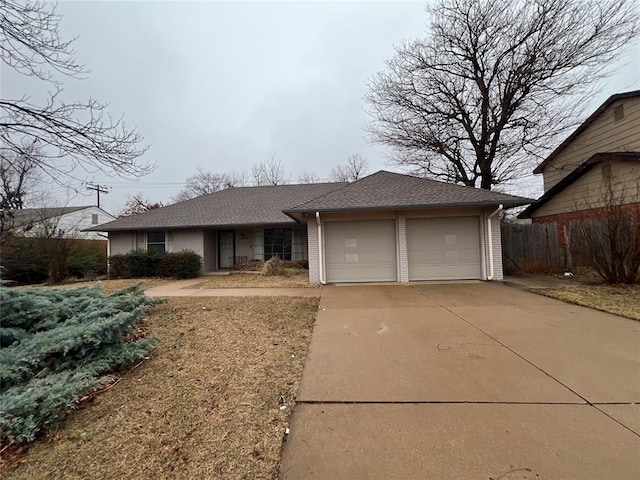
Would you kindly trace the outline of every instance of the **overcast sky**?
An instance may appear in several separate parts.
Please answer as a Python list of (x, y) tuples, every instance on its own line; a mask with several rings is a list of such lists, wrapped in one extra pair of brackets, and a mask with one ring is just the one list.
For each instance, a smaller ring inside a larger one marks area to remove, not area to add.
[[(367, 143), (363, 129), (368, 120), (363, 101), (367, 80), (384, 66), (384, 61), (393, 54), (393, 46), (405, 39), (423, 36), (427, 20), (423, 2), (236, 2), (146, 2), (61, 2), (57, 10), (64, 15), (60, 30), (64, 37), (79, 36), (75, 44), (78, 60), (93, 70), (86, 80), (65, 80), (65, 96), (69, 99), (95, 98), (111, 103), (109, 111), (114, 117), (124, 114), (127, 125), (136, 127), (151, 146), (146, 156), (158, 166), (153, 173), (133, 182), (96, 175), (91, 179), (110, 186), (111, 193), (103, 197), (103, 208), (118, 212), (129, 195), (142, 192), (151, 200), (165, 202), (181, 188), (185, 178), (195, 172), (198, 166), (211, 171), (249, 170), (252, 165), (274, 156), (282, 162), (293, 181), (301, 171), (313, 172), (326, 179), (332, 167), (357, 151), (369, 162), (371, 172), (381, 169), (395, 169), (386, 164), (385, 148)], [(593, 109), (613, 93), (640, 88), (640, 53), (636, 47), (611, 69), (615, 72), (592, 102)], [(1, 72), (3, 96), (13, 98), (28, 93), (36, 99), (44, 84), (30, 81), (5, 69)], [(515, 193), (537, 196), (541, 189), (541, 178), (531, 177)], [(71, 198), (71, 204), (92, 204), (96, 196), (84, 192)]]

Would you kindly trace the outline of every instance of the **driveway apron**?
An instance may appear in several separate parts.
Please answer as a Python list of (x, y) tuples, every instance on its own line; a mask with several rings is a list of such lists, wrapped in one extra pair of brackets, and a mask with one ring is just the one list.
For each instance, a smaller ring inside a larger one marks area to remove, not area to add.
[(329, 286), (324, 288), (281, 467), (281, 478), (467, 478), (471, 479), (640, 478), (640, 323), (500, 285), (480, 282), (460, 284)]

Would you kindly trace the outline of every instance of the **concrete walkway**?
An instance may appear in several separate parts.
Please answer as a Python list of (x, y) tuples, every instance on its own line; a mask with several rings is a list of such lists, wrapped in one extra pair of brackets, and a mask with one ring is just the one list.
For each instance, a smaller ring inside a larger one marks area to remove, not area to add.
[(146, 290), (145, 294), (150, 297), (188, 297), (192, 296), (201, 297), (222, 297), (245, 296), (279, 296), (302, 297), (320, 297), (322, 293), (322, 288), (230, 288), (224, 289), (216, 288), (200, 289), (188, 288), (202, 282), (202, 278), (175, 281), (156, 287)]
[(640, 479), (640, 323), (497, 284), (477, 283), (438, 285), (324, 287), (281, 468), (282, 479), (538, 479)]

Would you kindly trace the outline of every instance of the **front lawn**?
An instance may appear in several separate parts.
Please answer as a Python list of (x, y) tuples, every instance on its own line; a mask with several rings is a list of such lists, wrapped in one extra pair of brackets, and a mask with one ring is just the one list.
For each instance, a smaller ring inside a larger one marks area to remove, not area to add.
[(281, 275), (267, 276), (257, 273), (232, 273), (228, 275), (211, 275), (203, 282), (184, 288), (195, 289), (237, 288), (301, 288), (316, 287), (309, 284), (309, 274), (307, 270), (290, 270)]
[(145, 321), (149, 334), (159, 340), (150, 359), (128, 373), (86, 407), (69, 415), (50, 440), (35, 441), (19, 466), (2, 472), (5, 479), (61, 478), (144, 479), (187, 478), (276, 478), (278, 469), (285, 426), (290, 417), (318, 303), (316, 298), (190, 298), (169, 298), (152, 310)]
[(640, 320), (640, 285), (577, 285), (557, 288), (548, 288), (532, 289), (530, 291), (543, 295), (561, 300), (570, 303), (581, 305), (636, 320)]

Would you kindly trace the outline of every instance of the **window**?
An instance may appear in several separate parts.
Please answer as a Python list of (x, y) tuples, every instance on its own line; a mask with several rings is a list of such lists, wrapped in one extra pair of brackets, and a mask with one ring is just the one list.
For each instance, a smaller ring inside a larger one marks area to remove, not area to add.
[(92, 221), (91, 219), (92, 224), (97, 225), (98, 223), (98, 214), (92, 214)]
[(292, 228), (273, 228), (271, 229), (264, 229), (263, 250), (264, 248), (264, 259), (267, 260), (273, 257), (277, 257), (284, 260), (291, 260), (292, 248)]
[(151, 231), (147, 233), (147, 251), (151, 252), (160, 253), (165, 253), (165, 231)]
[(614, 108), (614, 121), (619, 121), (623, 119), (624, 119), (624, 104), (620, 104)]

